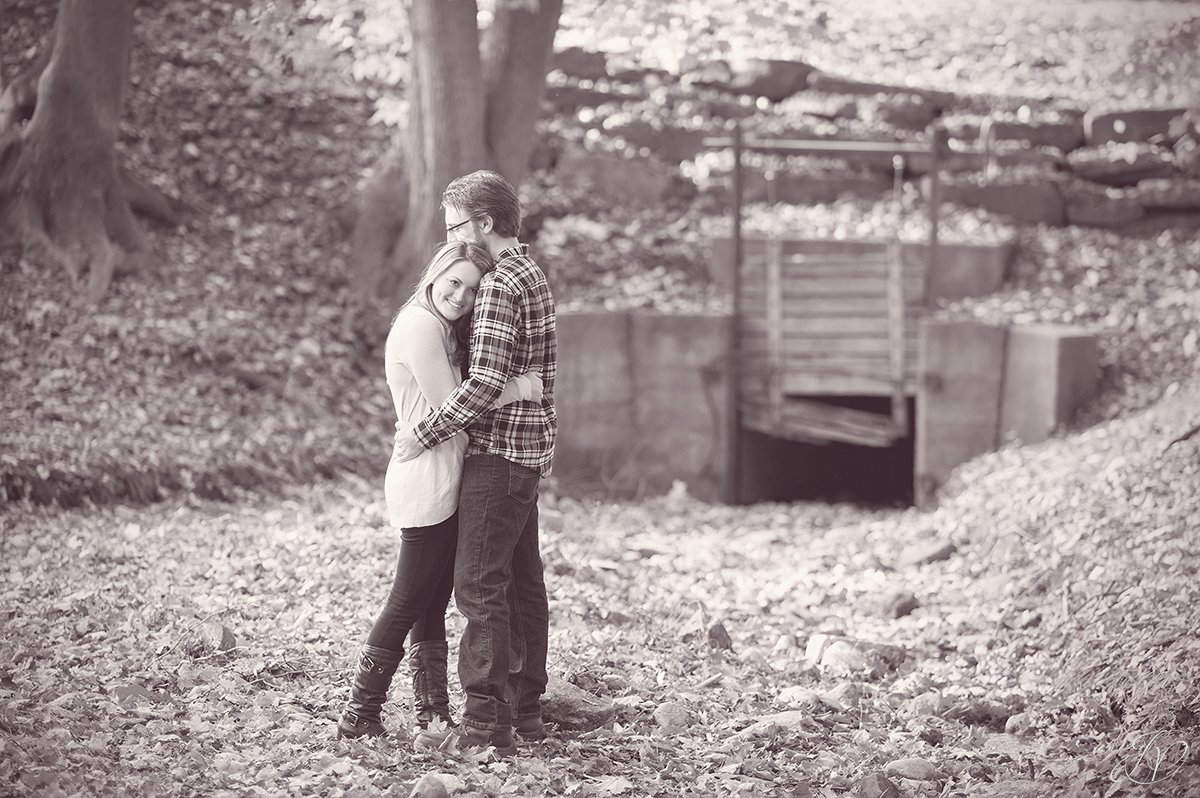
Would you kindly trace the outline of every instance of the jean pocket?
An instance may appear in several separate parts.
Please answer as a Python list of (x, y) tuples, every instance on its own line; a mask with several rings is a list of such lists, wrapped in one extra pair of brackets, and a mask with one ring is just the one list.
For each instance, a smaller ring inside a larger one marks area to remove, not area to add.
[(508, 479), (508, 496), (522, 504), (527, 504), (532, 502), (536, 499), (540, 480), (540, 476), (537, 471), (514, 463), (508, 463), (509, 474)]

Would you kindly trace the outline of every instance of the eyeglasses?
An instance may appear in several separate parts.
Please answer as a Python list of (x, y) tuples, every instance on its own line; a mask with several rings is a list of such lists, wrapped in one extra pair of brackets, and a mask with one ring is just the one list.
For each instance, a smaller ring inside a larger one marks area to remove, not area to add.
[(453, 225), (446, 226), (446, 233), (450, 234), (469, 223), (476, 220), (473, 216), (466, 219)]

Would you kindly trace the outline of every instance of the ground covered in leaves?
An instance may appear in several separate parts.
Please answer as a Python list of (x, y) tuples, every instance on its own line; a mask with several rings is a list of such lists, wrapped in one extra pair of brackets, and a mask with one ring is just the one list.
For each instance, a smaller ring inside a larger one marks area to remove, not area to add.
[[(963, 467), (931, 513), (816, 504), (721, 507), (676, 494), (635, 503), (546, 495), (545, 558), (553, 592), (553, 672), (616, 705), (614, 725), (588, 734), (562, 732), (507, 765), (463, 766), (412, 755), (405, 739), (353, 744), (332, 739), (350, 661), (389, 579), (396, 541), (384, 522), (378, 482), (392, 427), (378, 356), (390, 307), (364, 309), (346, 290), (344, 207), (387, 141), (396, 32), (333, 23), (335, 2), (304, 3), (317, 21), (296, 38), (338, 32), (337, 55), (312, 61), (235, 5), (159, 3), (141, 12), (120, 151), (137, 174), (193, 206), (183, 228), (153, 230), (158, 265), (120, 282), (97, 310), (34, 261), (0, 252), (0, 475), (0, 742), (0, 791), (21, 794), (408, 794), (419, 775), (439, 772), (456, 792), (478, 795), (888, 795), (885, 776), (907, 795), (1184, 795), (1197, 793), (1197, 515), (1199, 419), (1200, 235), (1195, 226), (1123, 231), (1017, 226), (979, 212), (947, 208), (947, 237), (1018, 242), (1014, 276), (1001, 292), (939, 309), (998, 322), (1079, 322), (1101, 332), (1104, 389), (1067, 438), (985, 456)], [(902, 2), (843, 4), (645, 3), (567, 2), (562, 42), (637, 54), (644, 66), (680, 71), (754, 41), (756, 55), (805, 58), (836, 74), (958, 92), (984, 108), (1177, 101), (1157, 53), (1187, 4), (1113, 2), (998, 5)], [(704, 201), (629, 211), (535, 179), (539, 245), (555, 263), (587, 266), (557, 273), (563, 306), (697, 310), (723, 306), (703, 283), (706, 239), (722, 221)], [(832, 235), (919, 232), (919, 221), (884, 202), (845, 200), (769, 214), (751, 207), (750, 228), (800, 227)], [(51, 5), (12, 0), (20, 21), (0, 32), (7, 67), (28, 59)], [(693, 108), (672, 96), (646, 113)], [(878, 663), (872, 645), (904, 652)], [(408, 725), (398, 704), (391, 725)]]
[[(1183, 438), (1200, 402), (1200, 387), (1193, 383), (1147, 411), (1036, 447), (1006, 450), (973, 461), (934, 512), (869, 511), (847, 505), (797, 504), (738, 508), (700, 503), (681, 492), (633, 504), (545, 495), (544, 556), (552, 598), (552, 671), (616, 705), (612, 726), (584, 734), (560, 731), (503, 765), (461, 765), (411, 753), (403, 703), (391, 704), (392, 740), (336, 741), (334, 719), (347, 693), (350, 662), (389, 580), (395, 546), (374, 481), (351, 479), (228, 503), (191, 500), (75, 511), (29, 508), (8, 512), (3, 540), (3, 627), (0, 660), (0, 783), (21, 794), (407, 795), (421, 774), (434, 773), (464, 795), (865, 796), (883, 774), (908, 795), (1185, 795), (1200, 788), (1196, 626), (1200, 619), (1200, 546), (1194, 488), (1200, 478), (1200, 436)], [(821, 640), (899, 647), (883, 662), (820, 655)], [(1157, 750), (1165, 755), (1156, 771), (1146, 762)], [(451, 638), (462, 621), (451, 613)]]

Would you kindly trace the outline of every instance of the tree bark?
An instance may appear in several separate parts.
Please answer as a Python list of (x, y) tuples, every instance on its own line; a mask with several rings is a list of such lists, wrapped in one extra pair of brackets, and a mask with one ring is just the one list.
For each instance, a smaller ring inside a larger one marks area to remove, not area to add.
[(0, 208), (7, 224), (14, 224), (25, 242), (41, 248), (50, 259), (63, 265), (76, 283), (87, 275), (87, 296), (97, 302), (106, 291), (114, 273), (127, 269), (146, 252), (143, 235), (134, 219), (119, 182), (114, 150), (124, 90), (127, 85), (135, 0), (61, 0), (51, 50), (37, 83), (36, 106), (24, 129), (9, 128), (0, 147)]
[[(413, 44), (410, 56), (409, 119), (393, 151), (384, 158), (363, 193), (352, 242), (351, 264), (357, 286), (367, 295), (385, 294), (399, 299), (411, 289), (413, 281), (437, 244), (445, 240), (440, 194), (451, 179), (480, 168), (495, 168), (517, 186), (524, 177), (545, 82), (545, 73), (563, 0), (541, 0), (537, 11), (530, 10), (528, 1), (500, 0), (481, 50), (476, 0), (411, 0), (409, 13)], [(406, 200), (395, 208), (382, 208), (387, 198), (396, 196), (407, 183)]]
[(536, 11), (531, 10), (528, 5), (511, 1), (498, 3), (494, 21), (485, 35), (483, 46), (483, 70), (487, 85), (487, 140), (490, 146), (494, 168), (516, 185), (523, 181), (535, 142), (535, 127), (545, 90), (545, 78), (562, 7), (562, 0), (540, 0)]

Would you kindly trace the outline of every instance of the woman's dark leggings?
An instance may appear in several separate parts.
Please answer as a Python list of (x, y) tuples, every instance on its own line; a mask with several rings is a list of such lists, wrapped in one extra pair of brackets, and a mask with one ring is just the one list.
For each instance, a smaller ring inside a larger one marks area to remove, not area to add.
[(406, 636), (410, 645), (426, 641), (446, 639), (445, 615), (453, 588), (454, 564), (458, 530), (458, 516), (457, 512), (444, 521), (430, 526), (401, 529), (401, 543), (394, 580), (388, 597), (367, 638), (367, 644), (392, 651), (403, 651)]

